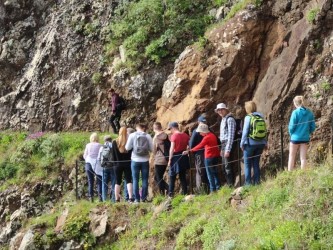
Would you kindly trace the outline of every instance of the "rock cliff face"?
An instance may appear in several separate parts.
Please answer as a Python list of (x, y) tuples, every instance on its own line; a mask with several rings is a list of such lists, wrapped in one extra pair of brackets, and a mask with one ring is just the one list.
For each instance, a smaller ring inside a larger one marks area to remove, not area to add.
[[(186, 49), (175, 64), (174, 70), (164, 85), (162, 97), (157, 104), (157, 119), (165, 124), (172, 119), (185, 124), (194, 123), (200, 113), (207, 112), (212, 124), (216, 122), (217, 116), (214, 112), (215, 105), (220, 102), (225, 102), (236, 115), (240, 115), (245, 101), (253, 99), (257, 102), (259, 111), (263, 112), (269, 124), (270, 132), (269, 141), (271, 145), (270, 156), (274, 156), (279, 153), (280, 125), (283, 125), (284, 141), (288, 139), (287, 126), (291, 112), (293, 108), (292, 100), (295, 95), (305, 95), (308, 105), (315, 112), (318, 128), (314, 136), (315, 141), (328, 141), (328, 136), (333, 104), (332, 96), (333, 48), (333, 34), (332, 30), (333, 20), (332, 1), (328, 0), (310, 1), (266, 1), (261, 10), (255, 10), (250, 6), (223, 25), (219, 25), (207, 33), (208, 41), (204, 49), (193, 46)], [(313, 20), (310, 13), (315, 13)]]
[[(103, 45), (108, 33), (108, 25), (113, 16), (114, 5), (108, 1), (71, 1), (7, 0), (0, 5), (0, 106), (0, 129), (23, 127), (32, 131), (42, 130), (106, 130), (108, 114), (106, 98), (106, 89), (113, 86), (128, 100), (129, 108), (124, 114), (124, 121), (131, 124), (137, 121), (151, 122), (156, 118), (165, 125), (170, 119), (185, 124), (193, 124), (199, 113), (207, 111), (213, 124), (217, 119), (213, 111), (217, 102), (226, 102), (234, 112), (241, 114), (244, 102), (253, 98), (257, 101), (259, 108), (266, 116), (270, 127), (270, 142), (276, 142), (279, 138), (279, 127), (283, 124), (285, 139), (287, 139), (286, 124), (292, 108), (292, 97), (297, 94), (305, 95), (318, 120), (319, 129), (315, 135), (316, 139), (325, 139), (328, 130), (333, 102), (331, 89), (333, 68), (332, 48), (333, 44), (333, 13), (331, 0), (264, 1), (260, 9), (250, 5), (227, 22), (218, 24), (207, 33), (207, 42), (203, 48), (192, 46), (185, 49), (176, 62), (173, 70), (171, 65), (144, 68), (137, 75), (132, 76), (125, 71), (115, 73), (113, 66), (105, 63)], [(272, 152), (278, 151), (274, 145)]]
[(144, 69), (137, 75), (133, 77), (124, 71), (114, 74), (113, 67), (106, 65), (103, 51), (103, 47), (108, 31), (108, 25), (112, 17), (117, 1), (73, 1), (69, 0), (53, 1), (27, 0), (10, 0), (1, 2), (0, 9), (0, 106), (0, 129), (23, 127), (32, 131), (45, 130), (51, 130), (106, 129), (108, 115), (106, 96), (106, 90), (112, 86), (129, 101), (131, 111), (126, 116), (128, 122), (137, 119), (145, 119), (153, 113), (152, 104), (160, 97), (163, 84), (167, 76), (171, 72), (170, 67)]

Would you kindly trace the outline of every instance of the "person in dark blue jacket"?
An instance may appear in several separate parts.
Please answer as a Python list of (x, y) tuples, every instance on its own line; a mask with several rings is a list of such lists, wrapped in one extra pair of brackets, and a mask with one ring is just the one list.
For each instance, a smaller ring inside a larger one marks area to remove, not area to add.
[(300, 150), (301, 169), (306, 169), (306, 156), (309, 140), (310, 142), (310, 135), (314, 132), (316, 127), (315, 124), (315, 119), (313, 114), (311, 110), (310, 110), (304, 106), (304, 100), (303, 96), (296, 96), (293, 101), (296, 108), (292, 113), (290, 120), (288, 130), (289, 128), (290, 140), (289, 158), (288, 165), (288, 170), (291, 171), (294, 169), (296, 155), (298, 150)]
[[(194, 152), (194, 159), (196, 171), (196, 187), (197, 191), (199, 191), (203, 188), (207, 193), (208, 191), (208, 180), (206, 171), (204, 163), (204, 150), (201, 150)], [(190, 149), (192, 149), (198, 145), (199, 145), (203, 138), (196, 130), (198, 129), (193, 129), (189, 144)], [(206, 116), (207, 115), (203, 114), (199, 116), (198, 120), (198, 124), (202, 123), (207, 124)]]

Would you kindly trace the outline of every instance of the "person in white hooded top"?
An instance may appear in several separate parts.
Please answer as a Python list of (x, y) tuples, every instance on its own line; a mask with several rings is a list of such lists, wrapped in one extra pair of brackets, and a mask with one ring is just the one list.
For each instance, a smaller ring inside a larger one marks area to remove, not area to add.
[(93, 202), (94, 196), (94, 189), (95, 173), (96, 175), (96, 180), (99, 199), (101, 202), (102, 200), (102, 173), (103, 171), (100, 165), (98, 159), (97, 161), (99, 151), (102, 146), (99, 142), (99, 139), (97, 133), (93, 133), (90, 137), (90, 141), (91, 142), (86, 145), (83, 157), (85, 161), (85, 169), (88, 180), (88, 193), (90, 201)]

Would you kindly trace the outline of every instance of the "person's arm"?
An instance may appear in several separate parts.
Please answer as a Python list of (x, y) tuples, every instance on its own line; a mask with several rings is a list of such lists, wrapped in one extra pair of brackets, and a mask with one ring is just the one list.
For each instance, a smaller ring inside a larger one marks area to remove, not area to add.
[(172, 142), (171, 140), (170, 150), (169, 155), (169, 159), (168, 166), (172, 165), (171, 164), (171, 160), (173, 156), (175, 146), (175, 142)]
[(102, 157), (101, 158), (103, 147), (103, 145), (99, 150), (97, 158), (98, 159), (96, 160), (100, 162)]
[(86, 161), (86, 159), (88, 155), (88, 144), (87, 144), (84, 151), (83, 157)]
[(297, 124), (297, 120), (295, 111), (293, 111), (291, 116), (290, 119), (288, 128), (290, 136), (291, 135), (294, 133), (294, 132), (296, 128)]
[(228, 132), (226, 148), (224, 153), (226, 158), (228, 158), (230, 155), (231, 150), (233, 145), (235, 133), (236, 127), (236, 122), (234, 118), (231, 118), (227, 119)]
[(194, 152), (204, 149), (204, 148), (207, 144), (207, 137), (205, 136), (201, 142), (196, 146), (190, 150), (188, 151), (193, 152)]
[(246, 141), (247, 139), (248, 141), (249, 132), (250, 128), (250, 124), (251, 118), (249, 115), (247, 115), (244, 120), (244, 124), (243, 128), (241, 141), (240, 146), (242, 150), (244, 149), (244, 145)]
[(125, 148), (128, 152), (129, 151), (133, 149), (133, 139), (134, 133), (130, 134), (130, 135), (125, 146)]
[(153, 155), (156, 155), (157, 151), (157, 146), (158, 148), (157, 142), (157, 138), (155, 134), (155, 137), (153, 139), (153, 152), (152, 150)]
[(312, 134), (315, 130), (316, 129), (315, 118), (312, 112), (311, 113), (311, 114), (310, 118), (311, 116), (310, 120), (311, 118), (310, 127), (310, 134)]

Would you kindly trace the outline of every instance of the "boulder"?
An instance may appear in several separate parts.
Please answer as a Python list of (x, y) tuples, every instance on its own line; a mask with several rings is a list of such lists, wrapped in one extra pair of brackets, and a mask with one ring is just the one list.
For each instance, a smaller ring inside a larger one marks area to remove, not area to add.
[(90, 220), (90, 230), (92, 234), (96, 237), (98, 237), (102, 236), (106, 233), (108, 217), (107, 212), (107, 210), (102, 211), (98, 209), (94, 209), (90, 212), (89, 216)]
[(69, 210), (66, 208), (62, 213), (57, 219), (57, 221), (56, 226), (54, 230), (56, 233), (60, 233), (62, 230), (65, 224), (68, 214)]
[(11, 250), (15, 250), (19, 249), (21, 243), (23, 238), (26, 235), (22, 232), (17, 233), (10, 241), (9, 248)]
[(36, 249), (35, 245), (34, 244), (34, 234), (32, 230), (28, 230), (25, 234), (18, 249), (19, 250), (32, 250)]

